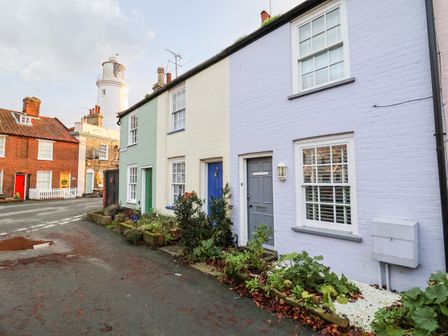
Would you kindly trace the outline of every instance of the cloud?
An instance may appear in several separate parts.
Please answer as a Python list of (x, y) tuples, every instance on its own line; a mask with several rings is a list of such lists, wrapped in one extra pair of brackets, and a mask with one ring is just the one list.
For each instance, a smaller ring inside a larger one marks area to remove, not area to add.
[(101, 61), (113, 53), (120, 53), (123, 59), (130, 62), (137, 55), (141, 55), (149, 41), (155, 37), (155, 33), (150, 28), (139, 11), (131, 10), (129, 14), (123, 12), (118, 0), (75, 0), (71, 1), (51, 0), (17, 0), (13, 1), (5, 0), (0, 0), (0, 46), (0, 73), (20, 75), (23, 79), (31, 81), (48, 80), (61, 80), (66, 79), (72, 75), (97, 68)]

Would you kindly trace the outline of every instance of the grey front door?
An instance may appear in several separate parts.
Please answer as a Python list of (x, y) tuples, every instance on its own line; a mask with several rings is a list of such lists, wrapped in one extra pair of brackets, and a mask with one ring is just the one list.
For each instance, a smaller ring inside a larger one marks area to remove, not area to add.
[(273, 201), (272, 170), (272, 157), (265, 157), (261, 158), (247, 159), (247, 182), (248, 180), (247, 193), (248, 219), (248, 227), (249, 239), (251, 239), (257, 227), (262, 224), (266, 224), (271, 230), (271, 235), (267, 245), (274, 247), (274, 242)]

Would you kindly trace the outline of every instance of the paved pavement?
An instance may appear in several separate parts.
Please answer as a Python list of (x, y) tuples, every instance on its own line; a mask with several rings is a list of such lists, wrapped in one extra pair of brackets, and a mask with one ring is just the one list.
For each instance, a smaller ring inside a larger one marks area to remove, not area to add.
[(7, 233), (1, 239), (18, 236), (55, 241), (55, 245), (38, 252), (9, 252), (8, 258), (0, 259), (0, 335), (215, 335), (311, 335), (310, 332), (291, 320), (279, 320), (272, 314), (259, 308), (249, 299), (240, 297), (224, 285), (192, 269), (173, 261), (169, 256), (142, 246), (136, 247), (128, 245), (121, 236), (81, 219), (84, 213), (100, 207), (102, 202), (93, 198), (67, 201), (32, 203), (17, 205), (0, 206), (0, 234)]

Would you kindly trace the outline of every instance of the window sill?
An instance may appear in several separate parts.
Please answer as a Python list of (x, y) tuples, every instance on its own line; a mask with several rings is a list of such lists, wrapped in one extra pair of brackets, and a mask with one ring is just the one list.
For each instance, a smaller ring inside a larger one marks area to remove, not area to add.
[(135, 146), (139, 143), (137, 141), (136, 143), (128, 144), (127, 147), (130, 147)]
[(172, 131), (167, 133), (167, 135), (169, 135), (185, 131), (185, 128), (183, 128), (181, 129)]
[(36, 160), (43, 161), (55, 161), (52, 159), (39, 158)]
[(292, 227), (292, 230), (295, 232), (316, 235), (331, 238), (339, 239), (344, 240), (355, 242), (362, 242), (362, 237), (351, 233), (337, 230), (323, 229), (324, 228), (305, 227), (303, 226), (299, 227), (295, 226), (297, 227)]
[(301, 97), (332, 88), (352, 83), (356, 80), (355, 79), (354, 76), (350, 78), (345, 79), (335, 82), (331, 83), (318, 87), (314, 88), (301, 92), (288, 96), (288, 100), (292, 100)]
[(174, 206), (170, 205), (167, 205), (165, 208), (168, 210), (174, 210)]
[(126, 202), (127, 204), (131, 204), (136, 205), (137, 203), (136, 199), (135, 201), (127, 200)]

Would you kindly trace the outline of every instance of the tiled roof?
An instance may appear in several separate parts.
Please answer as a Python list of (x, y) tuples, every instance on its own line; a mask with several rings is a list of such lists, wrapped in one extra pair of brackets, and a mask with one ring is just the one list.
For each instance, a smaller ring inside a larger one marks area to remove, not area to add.
[(23, 136), (28, 137), (58, 141), (71, 142), (79, 142), (70, 133), (68, 129), (56, 118), (53, 118), (41, 116), (38, 118), (32, 118), (32, 126), (28, 126), (20, 124), (16, 121), (20, 119), (20, 115), (26, 115), (20, 112), (8, 110), (0, 108), (0, 134)]

